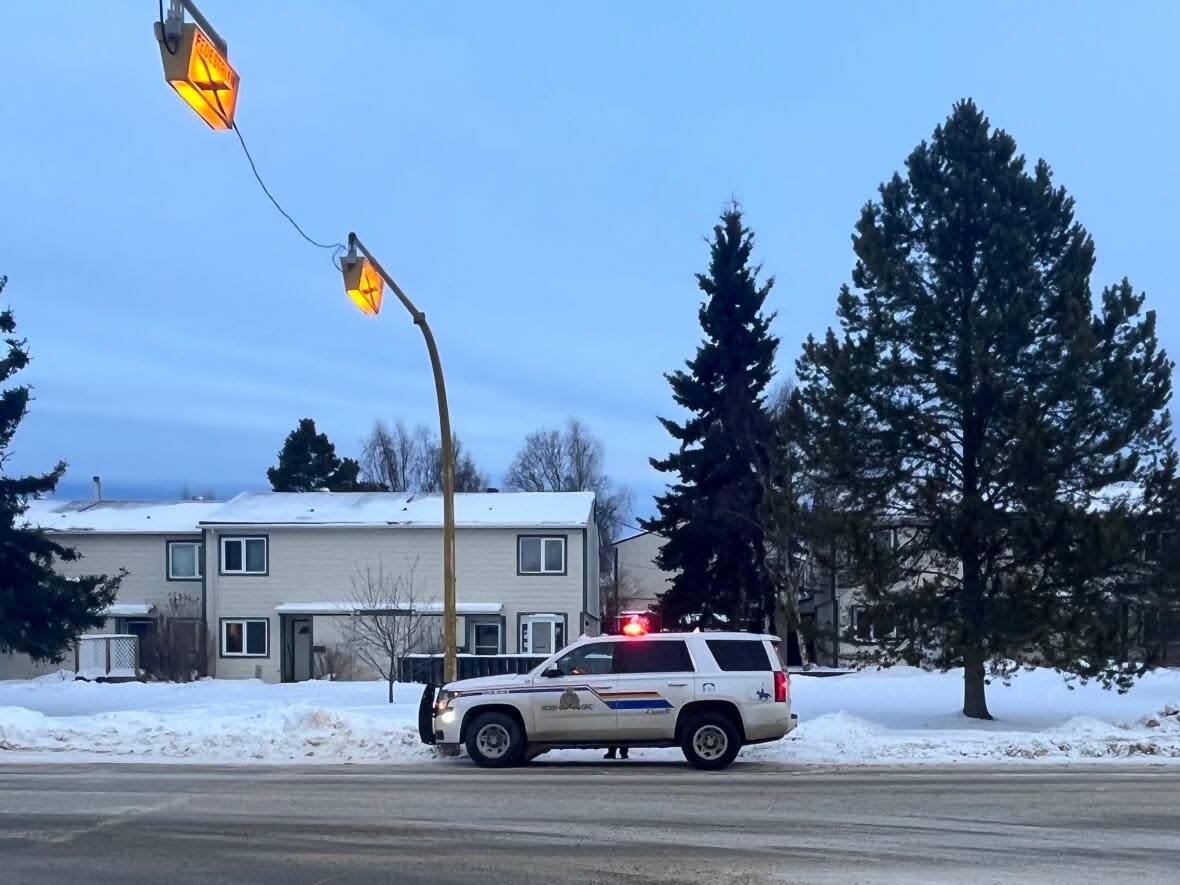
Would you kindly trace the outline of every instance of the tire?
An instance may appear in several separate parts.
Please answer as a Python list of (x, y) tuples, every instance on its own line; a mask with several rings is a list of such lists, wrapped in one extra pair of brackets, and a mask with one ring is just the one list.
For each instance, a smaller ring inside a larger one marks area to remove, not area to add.
[(719, 770), (728, 767), (737, 756), (741, 748), (740, 735), (729, 717), (716, 713), (704, 713), (693, 717), (685, 726), (681, 738), (681, 747), (686, 759), (693, 767), (704, 770)]
[(477, 715), (467, 728), (465, 744), (469, 756), (478, 766), (493, 768), (511, 767), (520, 764), (526, 749), (524, 733), (519, 724), (510, 716), (496, 711)]

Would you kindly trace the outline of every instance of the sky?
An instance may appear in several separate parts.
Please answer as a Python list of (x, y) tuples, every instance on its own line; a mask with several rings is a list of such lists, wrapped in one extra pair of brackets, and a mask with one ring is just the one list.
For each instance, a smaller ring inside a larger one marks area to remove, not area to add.
[[(1098, 245), (1094, 292), (1126, 275), (1158, 313), (1162, 345), (1180, 355), (1180, 304), (1172, 274), (1180, 183), (1177, 173), (1179, 3), (815, 3), (762, 2), (430, 3), (202, 0), (201, 9), (225, 38), (242, 83), (236, 119), (268, 187), (313, 238), (334, 243), (354, 230), (428, 315), (442, 354), (454, 429), (496, 484), (527, 432), (578, 416), (605, 442), (609, 475), (635, 493), (637, 515), (647, 514), (665, 479), (647, 464), (673, 444), (655, 416), (678, 416), (662, 373), (681, 367), (700, 341), (695, 273), (707, 266), (707, 237), (726, 201), (740, 199), (765, 273), (777, 279), (767, 307), (777, 313), (780, 378), (790, 374), (804, 338), (834, 323), (836, 293), (854, 266), (850, 238), (860, 208), (962, 97), (972, 97), (1030, 159), (1045, 157)], [(61, 494), (84, 497), (97, 473), (108, 497), (158, 497), (267, 488), (265, 472), (298, 419), (312, 416), (343, 454), (355, 456), (375, 419), (437, 422), (433, 385), (422, 337), (392, 298), (377, 318), (364, 317), (348, 302), (328, 252), (304, 243), (261, 194), (234, 134), (207, 129), (163, 81), (151, 0), (1, 4), (0, 269), (10, 280), (4, 294), (34, 361), (19, 379), (34, 385), (35, 400), (13, 443), (8, 472), (39, 471), (67, 459)]]

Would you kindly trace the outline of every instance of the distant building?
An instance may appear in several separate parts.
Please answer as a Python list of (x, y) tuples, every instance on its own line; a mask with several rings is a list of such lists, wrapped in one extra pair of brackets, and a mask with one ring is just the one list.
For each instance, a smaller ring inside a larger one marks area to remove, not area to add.
[(607, 632), (619, 633), (622, 624), (635, 615), (640, 615), (648, 619), (653, 627), (657, 626), (650, 612), (657, 602), (659, 596), (669, 590), (675, 573), (662, 570), (656, 562), (657, 554), (667, 542), (666, 538), (653, 532), (643, 531), (614, 542), (614, 606), (616, 610), (611, 614), (614, 623), (605, 625)]

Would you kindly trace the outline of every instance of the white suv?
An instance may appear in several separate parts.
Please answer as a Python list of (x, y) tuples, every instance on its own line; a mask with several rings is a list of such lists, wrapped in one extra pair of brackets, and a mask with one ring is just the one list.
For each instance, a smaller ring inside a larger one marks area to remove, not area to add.
[(730, 765), (743, 745), (780, 739), (795, 727), (798, 718), (791, 713), (788, 678), (779, 655), (777, 637), (733, 632), (695, 632), (584, 638), (564, 648), (529, 673), (462, 680), (444, 685), (435, 698), (431, 688), (423, 699), (422, 738), (447, 753), (458, 754), (462, 746), (480, 766), (501, 767), (523, 763), (552, 748), (651, 747), (680, 746), (688, 762), (701, 769), (719, 769)]

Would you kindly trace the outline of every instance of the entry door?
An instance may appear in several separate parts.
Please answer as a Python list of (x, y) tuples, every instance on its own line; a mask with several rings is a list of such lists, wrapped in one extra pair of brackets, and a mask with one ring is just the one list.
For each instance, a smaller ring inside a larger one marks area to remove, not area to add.
[(695, 698), (695, 674), (691, 656), (684, 640), (649, 637), (620, 640), (616, 645), (615, 660), (616, 682), (612, 698), (619, 720), (620, 740), (661, 740), (673, 737), (679, 711)]
[(539, 741), (564, 741), (593, 742), (599, 740), (613, 741), (617, 735), (617, 714), (604, 698), (614, 687), (612, 642), (602, 641), (579, 646), (557, 659), (550, 667), (560, 670), (563, 675), (554, 677), (534, 676), (531, 693), (534, 725), (530, 737)]
[(522, 654), (550, 655), (564, 646), (564, 621), (557, 615), (531, 615), (522, 618), (520, 650)]
[(312, 624), (310, 618), (297, 618), (292, 621), (293, 642), (292, 647), (292, 673), (293, 681), (297, 682), (310, 680), (312, 673)]

